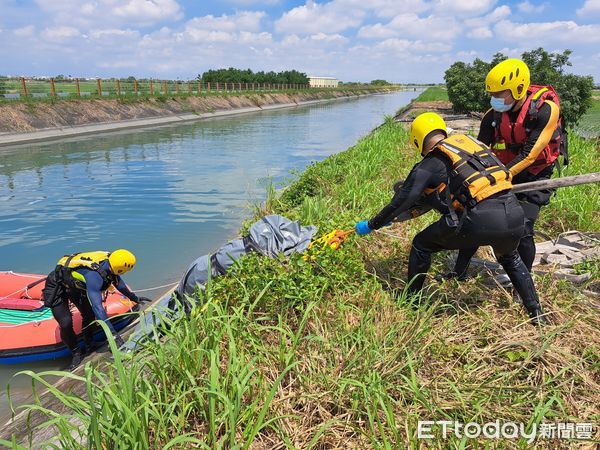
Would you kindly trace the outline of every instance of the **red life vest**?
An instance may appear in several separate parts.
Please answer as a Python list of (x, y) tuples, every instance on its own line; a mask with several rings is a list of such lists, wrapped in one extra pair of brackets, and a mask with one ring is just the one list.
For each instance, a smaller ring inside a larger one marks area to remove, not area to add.
[[(550, 100), (560, 107), (558, 95), (552, 86), (531, 85), (527, 92), (527, 98), (522, 106), (516, 121), (512, 124), (508, 112), (500, 113), (494, 112), (494, 130), (492, 144), (492, 148), (502, 163), (507, 164), (515, 158), (521, 151), (530, 131), (524, 124), (526, 120), (535, 119), (536, 115), (546, 100)], [(560, 117), (557, 126), (549, 143), (540, 153), (535, 161), (526, 169), (531, 173), (536, 175), (556, 161), (561, 152), (561, 125), (562, 117)]]

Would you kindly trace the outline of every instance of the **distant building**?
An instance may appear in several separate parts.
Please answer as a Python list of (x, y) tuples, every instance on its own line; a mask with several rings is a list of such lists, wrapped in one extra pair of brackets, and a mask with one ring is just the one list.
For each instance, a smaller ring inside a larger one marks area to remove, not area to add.
[(335, 78), (331, 77), (309, 76), (309, 83), (310, 87), (317, 87), (321, 88), (326, 87), (324, 88), (338, 87), (339, 81)]

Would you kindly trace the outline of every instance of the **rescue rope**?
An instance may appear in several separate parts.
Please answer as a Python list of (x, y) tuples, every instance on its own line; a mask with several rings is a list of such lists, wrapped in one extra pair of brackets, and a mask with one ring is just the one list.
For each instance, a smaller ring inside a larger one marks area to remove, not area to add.
[(154, 287), (143, 289), (139, 289), (135, 290), (136, 293), (140, 292), (144, 292), (156, 290), (163, 288), (177, 286), (175, 285), (179, 284), (179, 281), (172, 283)]

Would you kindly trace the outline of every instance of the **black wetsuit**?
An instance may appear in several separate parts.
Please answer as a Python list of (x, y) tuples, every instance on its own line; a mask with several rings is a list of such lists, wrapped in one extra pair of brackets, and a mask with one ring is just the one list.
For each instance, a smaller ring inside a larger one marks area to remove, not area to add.
[[(91, 325), (94, 320), (104, 321), (113, 335), (118, 335), (113, 325), (108, 318), (106, 311), (103, 306), (102, 297), (102, 292), (112, 284), (124, 295), (136, 303), (138, 302), (138, 296), (130, 290), (119, 276), (113, 275), (111, 280), (103, 279), (99, 272), (85, 267), (76, 269), (86, 280), (85, 284), (73, 279), (69, 273), (61, 280), (56, 280), (57, 272), (53, 271), (48, 275), (44, 295), (46, 296), (51, 289), (55, 289), (58, 283), (63, 285), (57, 294), (53, 296), (51, 308), (53, 316), (59, 325), (61, 338), (63, 342), (72, 352), (78, 348), (78, 340), (73, 327), (73, 320), (69, 301), (80, 311), (82, 318), (82, 331), (86, 347), (91, 348), (93, 339), (94, 329)], [(99, 266), (110, 274), (110, 265), (105, 261)]]
[[(515, 194), (517, 198), (521, 203), (525, 216), (525, 233), (519, 244), (518, 251), (527, 269), (531, 271), (536, 251), (534, 239), (534, 225), (539, 215), (541, 207), (549, 204), (553, 190), (540, 190)], [(532, 151), (542, 136), (543, 131), (549, 124), (551, 117), (551, 106), (545, 103), (539, 108), (536, 119), (525, 119), (524, 125), (529, 131), (525, 142), (518, 156), (505, 166), (510, 170), (519, 164), (522, 166), (525, 159)], [(480, 125), (478, 140), (489, 146), (493, 144), (494, 130), (494, 121), (499, 119), (492, 109), (485, 114)], [(518, 184), (552, 178), (554, 168), (554, 163), (535, 175), (529, 172), (526, 168), (513, 175), (513, 184)], [(465, 275), (471, 258), (477, 250), (477, 248), (460, 251), (454, 271), (461, 276)], [(510, 121), (515, 122), (521, 110), (509, 112)]]
[[(524, 230), (524, 218), (523, 211), (514, 195), (510, 192), (500, 192), (481, 202), (466, 212), (459, 231), (456, 223), (449, 214), (445, 214), (448, 210), (447, 206), (438, 200), (432, 199), (432, 206), (443, 214), (439, 220), (416, 235), (413, 241), (409, 259), (408, 273), (409, 291), (414, 293), (420, 291), (431, 263), (431, 254), (444, 250), (468, 249), (484, 245), (492, 245), (498, 261), (504, 268), (523, 300), (525, 306), (532, 317), (541, 309), (536, 291), (530, 275), (518, 254), (517, 247)], [(397, 190), (391, 202), (369, 221), (369, 228), (377, 229), (387, 224), (397, 216), (411, 209), (418, 201), (422, 201), (424, 191), (428, 188), (432, 189), (448, 181), (451, 168), (450, 160), (435, 151), (430, 153), (413, 168), (402, 187)]]

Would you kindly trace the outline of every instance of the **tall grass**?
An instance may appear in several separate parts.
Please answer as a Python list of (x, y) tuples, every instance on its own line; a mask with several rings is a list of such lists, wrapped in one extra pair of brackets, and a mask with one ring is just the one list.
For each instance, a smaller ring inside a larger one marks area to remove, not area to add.
[[(191, 316), (173, 322), (162, 339), (149, 342), (143, 351), (101, 367), (86, 366), (85, 375), (75, 379), (87, 388), (83, 398), (48, 387), (67, 407), (67, 413), (56, 414), (39, 405), (30, 406), (48, 415), (46, 426), (55, 426), (61, 448), (351, 448), (465, 448), (491, 446), (489, 442), (466, 441), (453, 436), (446, 440), (418, 440), (417, 420), (504, 421), (522, 422), (531, 427), (542, 422), (591, 422), (600, 419), (597, 408), (600, 403), (598, 316), (580, 290), (547, 277), (537, 280), (541, 297), (556, 324), (540, 331), (527, 324), (522, 310), (502, 288), (486, 285), (478, 277), (467, 282), (443, 281), (417, 304), (403, 294), (405, 268), (411, 237), (435, 217), (431, 214), (391, 229), (396, 238), (378, 234), (363, 238), (355, 236), (337, 251), (325, 250), (309, 263), (299, 255), (274, 259), (250, 255), (236, 262), (227, 276), (211, 281), (206, 291), (197, 293)], [(399, 125), (389, 122), (352, 148), (308, 168), (279, 198), (270, 193), (268, 204), (259, 213), (275, 212), (318, 225), (322, 232), (335, 228), (349, 229), (357, 220), (370, 217), (390, 199), (393, 182), (405, 177), (418, 157), (406, 144), (406, 131)], [(587, 165), (583, 161), (594, 147), (587, 141), (574, 141), (572, 171)], [(582, 225), (597, 226), (587, 202), (580, 210)], [(566, 191), (560, 201), (576, 202), (582, 195), (575, 189)], [(551, 216), (568, 220), (571, 211), (554, 205)], [(527, 448), (524, 441), (497, 442), (499, 448)], [(553, 448), (553, 441), (539, 441), (535, 448)], [(28, 374), (43, 385), (48, 374)], [(597, 157), (589, 157), (589, 164), (597, 164)], [(545, 218), (544, 225), (559, 226)]]

